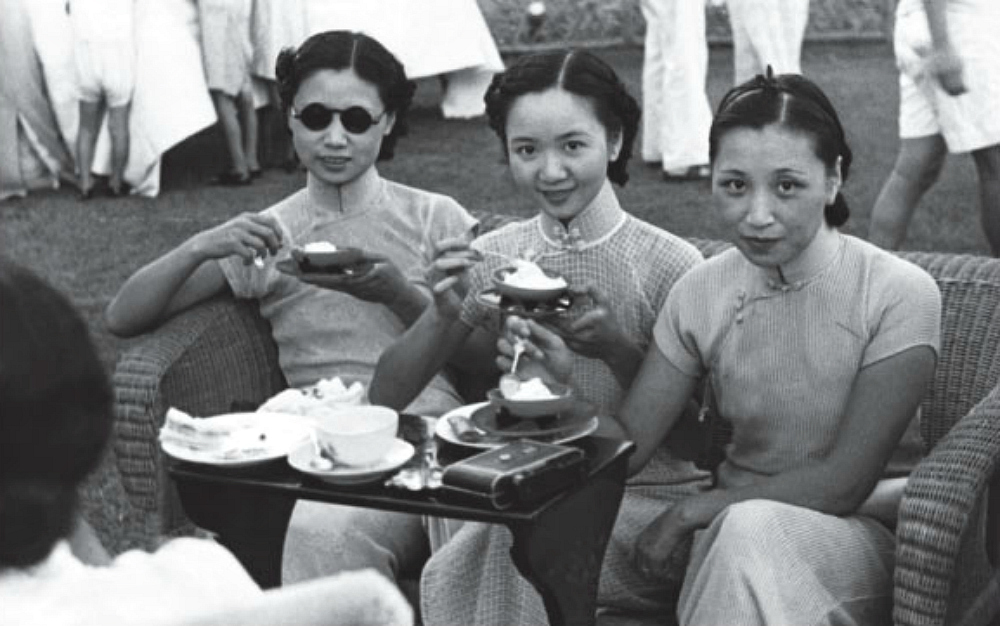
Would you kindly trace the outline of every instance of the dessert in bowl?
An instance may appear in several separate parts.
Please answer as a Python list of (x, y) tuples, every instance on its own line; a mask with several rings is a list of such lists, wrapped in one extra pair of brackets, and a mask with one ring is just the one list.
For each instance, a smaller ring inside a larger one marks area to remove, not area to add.
[(311, 415), (315, 424), (317, 439), (324, 456), (338, 463), (351, 466), (363, 466), (375, 463), (382, 459), (392, 448), (398, 428), (398, 413), (387, 407), (371, 405), (325, 410)]
[(499, 294), (518, 301), (539, 302), (549, 301), (560, 297), (568, 290), (568, 282), (562, 277), (549, 274), (534, 262), (516, 259), (514, 265), (497, 270), (494, 275), (494, 285)]
[(505, 376), (501, 381), (501, 387), (488, 392), (487, 397), (490, 402), (518, 418), (532, 419), (557, 415), (573, 407), (573, 397), (572, 390), (569, 386), (557, 383), (546, 383), (537, 377), (524, 381), (517, 381), (513, 376)]
[(357, 248), (349, 247), (339, 247), (327, 241), (309, 243), (300, 247), (296, 247), (291, 250), (291, 255), (303, 273), (317, 273), (350, 274), (364, 272), (371, 263), (365, 259), (363, 251)]

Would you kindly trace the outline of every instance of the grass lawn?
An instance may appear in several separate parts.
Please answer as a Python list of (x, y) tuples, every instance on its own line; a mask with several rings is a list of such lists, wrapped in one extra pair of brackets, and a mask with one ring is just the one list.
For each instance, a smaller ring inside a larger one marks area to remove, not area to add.
[[(161, 196), (155, 199), (95, 200), (79, 204), (72, 189), (37, 192), (24, 199), (0, 203), (0, 251), (33, 268), (69, 295), (86, 317), (109, 370), (125, 343), (108, 335), (101, 322), (102, 309), (127, 276), (195, 232), (243, 211), (259, 211), (304, 185), (304, 174), (270, 170), (250, 187), (229, 189), (207, 186), (206, 181), (225, 166), (221, 139), (213, 128), (179, 145), (164, 157)], [(867, 230), (868, 216), (881, 185), (891, 169), (898, 143), (896, 137), (897, 83), (891, 47), (884, 43), (811, 45), (804, 51), (804, 71), (826, 89), (843, 117), (856, 158), (845, 192), (854, 214), (844, 230), (862, 236)], [(409, 135), (399, 143), (396, 159), (379, 167), (384, 176), (403, 183), (451, 195), (470, 210), (527, 215), (533, 210), (515, 197), (501, 162), (499, 144), (483, 120), (443, 121), (437, 113), (438, 82), (430, 80), (420, 82)], [(911, 227), (907, 247), (912, 249), (989, 254), (979, 227), (975, 172), (969, 157), (951, 157), (938, 185), (927, 195)], [(631, 182), (619, 193), (624, 207), (636, 215), (682, 236), (719, 237), (710, 209), (707, 183), (664, 184), (658, 170), (635, 162), (631, 168)], [(112, 460), (108, 459), (86, 486), (83, 499), (85, 513), (112, 551), (155, 544), (155, 518), (129, 505)], [(601, 54), (617, 68), (635, 95), (640, 93), (641, 49), (602, 50)], [(731, 49), (714, 48), (711, 55), (709, 93), (714, 106), (732, 82)]]

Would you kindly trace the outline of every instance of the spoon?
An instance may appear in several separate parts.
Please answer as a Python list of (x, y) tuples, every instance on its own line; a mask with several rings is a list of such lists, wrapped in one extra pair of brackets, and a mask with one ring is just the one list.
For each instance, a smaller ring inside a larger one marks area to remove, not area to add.
[(325, 455), (319, 443), (314, 430), (310, 429), (309, 431), (311, 440), (314, 450), (314, 456), (310, 461), (310, 465), (315, 469), (322, 471), (328, 471), (333, 469), (334, 465), (333, 461)]
[(511, 366), (510, 372), (504, 375), (500, 378), (499, 385), (500, 392), (505, 398), (515, 394), (520, 385), (520, 379), (516, 376), (516, 372), (520, 357), (524, 353), (525, 349), (524, 342), (519, 338), (515, 340), (513, 348), (514, 353)]

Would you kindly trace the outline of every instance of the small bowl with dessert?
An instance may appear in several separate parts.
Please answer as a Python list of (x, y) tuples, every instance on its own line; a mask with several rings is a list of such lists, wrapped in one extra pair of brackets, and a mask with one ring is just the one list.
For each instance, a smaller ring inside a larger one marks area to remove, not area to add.
[(494, 273), (493, 280), (495, 288), (502, 298), (506, 298), (522, 302), (546, 302), (555, 300), (566, 294), (569, 286), (565, 278), (547, 272), (535, 263), (527, 260), (516, 259), (513, 265), (499, 269)]
[(296, 247), (291, 250), (291, 255), (302, 273), (319, 273), (352, 275), (365, 272), (371, 266), (371, 262), (366, 258), (362, 250), (354, 247), (339, 247), (327, 241), (309, 243), (300, 247)]
[(547, 383), (536, 377), (522, 381), (513, 376), (503, 376), (500, 387), (487, 392), (487, 398), (490, 403), (508, 412), (512, 416), (524, 419), (535, 419), (556, 416), (571, 409), (574, 401), (571, 387), (558, 383)]

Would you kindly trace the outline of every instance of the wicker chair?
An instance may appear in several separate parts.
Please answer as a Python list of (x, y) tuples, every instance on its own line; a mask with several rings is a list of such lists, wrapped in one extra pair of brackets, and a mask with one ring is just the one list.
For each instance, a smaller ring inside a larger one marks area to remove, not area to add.
[[(980, 624), (973, 614), (988, 615), (997, 605), (998, 562), (991, 567), (986, 551), (989, 535), (995, 561), (1000, 541), (1000, 480), (995, 477), (1000, 445), (1000, 260), (938, 253), (900, 253), (935, 277), (943, 295), (942, 352), (936, 376), (923, 405), (923, 435), (930, 452), (911, 476), (899, 515), (894, 620), (899, 625)], [(114, 376), (116, 423), (115, 455), (125, 488), (136, 507), (159, 514), (163, 531), (175, 530), (184, 519), (157, 446), (157, 434), (168, 405), (202, 416), (223, 413), (239, 406), (255, 406), (285, 387), (268, 325), (259, 315), (255, 305), (221, 296), (184, 312), (130, 346), (119, 361)], [(692, 240), (707, 257), (727, 247), (718, 241)], [(993, 513), (988, 519), (986, 503), (991, 484), (994, 495)]]

